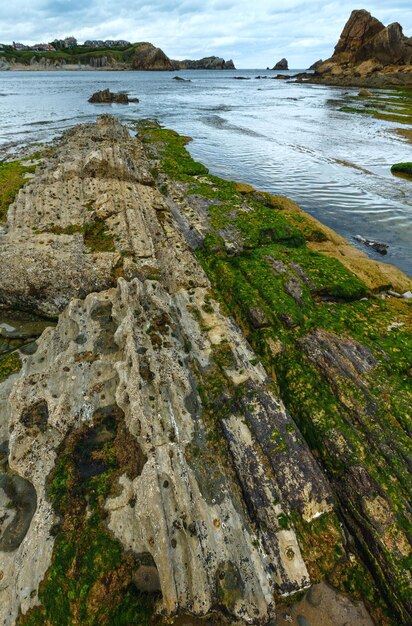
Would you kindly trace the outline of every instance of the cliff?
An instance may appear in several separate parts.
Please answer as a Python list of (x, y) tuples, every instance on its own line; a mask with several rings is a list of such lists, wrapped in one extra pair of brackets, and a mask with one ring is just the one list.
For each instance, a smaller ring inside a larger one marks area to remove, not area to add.
[[(13, 200), (0, 234), (0, 303), (7, 308), (7, 350), (0, 359), (0, 508), (0, 618), (2, 624), (151, 624), (153, 616), (187, 615), (191, 623), (208, 614), (211, 624), (270, 624), (277, 604), (323, 579), (357, 599), (363, 598), (382, 624), (390, 624), (390, 612), (406, 622), (410, 611), (406, 589), (408, 475), (405, 469), (410, 337), (408, 302), (387, 296), (390, 285), (401, 292), (411, 288), (411, 281), (393, 267), (371, 261), (287, 200), (211, 176), (205, 167), (193, 161), (185, 149), (187, 139), (147, 121), (140, 124), (137, 139), (115, 119), (103, 115), (95, 124), (83, 124), (68, 131)], [(18, 341), (9, 324), (22, 307), (55, 318), (34, 342)]]
[(165, 70), (188, 69), (235, 69), (232, 61), (226, 61), (218, 57), (209, 57), (195, 61), (173, 61), (160, 49), (147, 42), (133, 44), (129, 48), (89, 49), (81, 45), (71, 50), (46, 53), (42, 52), (36, 53), (29, 51), (16, 51), (10, 46), (3, 49), (0, 56), (0, 70), (15, 69), (40, 69), (44, 70), (63, 69), (100, 69), (123, 70)]
[(368, 12), (364, 10), (353, 10), (351, 15), (343, 30), (333, 55), (316, 68), (313, 82), (326, 82), (334, 84), (368, 86), (379, 86), (390, 85), (407, 86), (412, 85), (412, 38), (407, 38), (403, 33), (402, 27), (396, 22), (386, 27)]
[(225, 61), (223, 58), (213, 56), (211, 57), (206, 57), (199, 60), (194, 60), (172, 61), (175, 65), (176, 69), (200, 69), (223, 70), (227, 70), (236, 69), (232, 60)]

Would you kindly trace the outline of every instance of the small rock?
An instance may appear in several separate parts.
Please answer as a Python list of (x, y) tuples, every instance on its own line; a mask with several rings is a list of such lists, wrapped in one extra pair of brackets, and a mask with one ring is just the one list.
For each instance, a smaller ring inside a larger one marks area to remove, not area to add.
[(402, 294), (402, 298), (407, 299), (412, 299), (412, 292), (410, 291), (408, 291)]
[(360, 235), (357, 235), (353, 238), (363, 244), (372, 248), (380, 254), (382, 255), (386, 255), (389, 247), (387, 244), (366, 239)]
[(389, 331), (396, 330), (404, 326), (404, 323), (402, 322), (391, 322), (387, 327), (387, 331)]
[(253, 328), (257, 329), (266, 327), (270, 326), (270, 324), (264, 313), (259, 307), (254, 307), (249, 309), (248, 313), (248, 317), (251, 324), (252, 324)]
[(126, 93), (112, 93), (109, 89), (105, 89), (100, 91), (95, 92), (88, 100), (88, 102), (93, 103), (103, 103), (107, 104), (110, 103), (127, 104), (130, 102), (140, 102), (137, 98), (130, 99)]
[(373, 97), (373, 93), (371, 92), (367, 89), (361, 89), (358, 94), (359, 97)]
[(388, 295), (399, 298), (402, 297), (399, 293), (392, 290), (388, 290)]

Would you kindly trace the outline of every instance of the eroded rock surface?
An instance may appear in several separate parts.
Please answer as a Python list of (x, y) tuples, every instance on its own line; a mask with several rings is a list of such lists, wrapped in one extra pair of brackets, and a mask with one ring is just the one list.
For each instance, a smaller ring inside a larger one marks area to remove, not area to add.
[[(79, 530), (79, 543), (95, 518), (102, 533), (120, 541), (126, 556), (116, 575), (97, 577), (88, 593), (87, 611), (97, 611), (100, 585), (113, 586), (117, 578), (132, 579), (141, 591), (158, 591), (157, 611), (205, 616), (213, 610), (229, 616), (230, 622), (266, 624), (275, 616), (275, 598), (308, 588), (310, 579), (289, 514), (293, 511), (308, 522), (331, 512), (333, 504), (327, 481), (257, 358), (233, 320), (225, 316), (211, 294), (209, 281), (189, 248), (175, 214), (154, 186), (140, 142), (115, 120), (104, 116), (95, 124), (79, 126), (66, 134), (55, 156), (20, 193), (10, 210), (0, 253), (4, 274), (0, 296), (3, 302), (35, 306), (39, 310), (60, 315), (56, 328), (47, 328), (37, 343), (36, 353), (27, 356), (10, 390), (7, 379), (0, 387), (9, 398), (1, 407), (0, 418), (8, 452), (7, 476), (30, 486), (32, 508), (24, 516), (26, 526), (18, 534), (17, 498), (3, 522), (0, 591), (0, 623), (9, 626), (32, 609), (39, 620), (50, 620), (48, 587), (59, 574), (63, 586), (76, 575), (76, 559), (63, 570), (51, 570), (60, 562), (62, 545)], [(86, 226), (96, 218), (104, 222), (104, 240), (112, 236), (113, 250), (88, 250)], [(102, 493), (96, 484), (115, 462), (117, 470)]]
[[(405, 565), (410, 554), (407, 530), (407, 383), (408, 309), (402, 298), (387, 302), (389, 285), (410, 289), (410, 279), (388, 266), (366, 261), (363, 254), (287, 200), (211, 176), (183, 150), (187, 139), (147, 122), (140, 125), (140, 139), (132, 138), (125, 127), (106, 115), (95, 124), (79, 125), (64, 136), (54, 156), (19, 193), (9, 212), (0, 254), (5, 270), (0, 303), (29, 305), (58, 317), (57, 327), (47, 327), (31, 351), (19, 350), (23, 368), (0, 382), (0, 549), (0, 615), (2, 626), (49, 623), (58, 626), (63, 610), (68, 623), (146, 623), (156, 611), (183, 624), (207, 616), (210, 624), (273, 624), (279, 601), (323, 579), (374, 604), (379, 621), (386, 610), (377, 593), (382, 594), (396, 617), (405, 622), (410, 616)], [(328, 592), (325, 607), (309, 614), (327, 622), (343, 615), (336, 604), (345, 605), (353, 619), (367, 620), (365, 609)], [(293, 614), (300, 625), (308, 611)]]

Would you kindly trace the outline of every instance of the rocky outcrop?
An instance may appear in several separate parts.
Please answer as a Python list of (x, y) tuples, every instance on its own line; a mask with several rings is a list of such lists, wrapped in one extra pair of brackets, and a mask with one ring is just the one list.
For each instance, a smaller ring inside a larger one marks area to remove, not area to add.
[(324, 82), (335, 84), (363, 86), (406, 85), (412, 84), (412, 48), (407, 37), (403, 34), (402, 27), (396, 22), (386, 27), (368, 12), (364, 10), (354, 10), (344, 28), (332, 57), (316, 67), (315, 76), (309, 79), (313, 82)]
[[(0, 420), (8, 462), (5, 475), (21, 480), (28, 498), (25, 526), (7, 517), (6, 530), (15, 540), (1, 551), (0, 616), (2, 625), (13, 625), (19, 610), (43, 623), (52, 621), (51, 589), (57, 578), (60, 590), (78, 579), (81, 560), (96, 543), (103, 536), (105, 548), (122, 545), (126, 561), (123, 570), (107, 570), (110, 557), (95, 562), (89, 573), (87, 608), (79, 608), (85, 593), (72, 590), (70, 611), (94, 611), (117, 598), (114, 586), (132, 583), (140, 590), (157, 592), (157, 612), (204, 615), (213, 610), (229, 616), (231, 623), (267, 624), (274, 616), (275, 596), (293, 594), (311, 584), (289, 513), (299, 514), (307, 523), (332, 511), (332, 495), (323, 474), (275, 391), (267, 374), (233, 320), (227, 317), (210, 294), (210, 282), (184, 239), (185, 227), (153, 184), (142, 146), (120, 123), (104, 115), (97, 123), (79, 126), (66, 133), (53, 158), (39, 170), (11, 206), (1, 248), (3, 276), (0, 302), (30, 306), (59, 317), (57, 327), (45, 329), (33, 356), (23, 356), (23, 369), (6, 388), (9, 402), (1, 404)], [(97, 220), (104, 225), (96, 236), (111, 243), (107, 251), (88, 241), (88, 226)], [(13, 496), (5, 503), (12, 512), (20, 507)], [(69, 549), (62, 561), (61, 548)]]
[(149, 43), (145, 43), (138, 46), (130, 61), (131, 70), (170, 70), (174, 69), (174, 64), (161, 49), (156, 47)]
[[(270, 625), (275, 618), (276, 604), (327, 576), (331, 583), (367, 598), (376, 609), (385, 597), (400, 623), (407, 623), (411, 613), (405, 564), (410, 552), (406, 533), (409, 478), (405, 469), (408, 447), (406, 413), (408, 405), (407, 301), (396, 299), (394, 308), (386, 299), (389, 287), (410, 289), (411, 281), (385, 264), (376, 264), (287, 200), (212, 176), (183, 149), (187, 139), (149, 122), (139, 124), (139, 139), (111, 117), (103, 116), (95, 123), (71, 128), (11, 205), (0, 244), (1, 277), (0, 304), (29, 307), (58, 317), (57, 325), (48, 327), (30, 350), (17, 349), (21, 367), (0, 368), (0, 590), (0, 623), (59, 626), (63, 609), (67, 623), (143, 623), (153, 613), (197, 623), (196, 617), (209, 616), (211, 623)], [(9, 336), (14, 329), (3, 323), (1, 327)]]
[(288, 63), (287, 59), (283, 58), (279, 61), (278, 61), (272, 69), (275, 70), (288, 70)]
[(107, 89), (95, 92), (88, 100), (88, 102), (93, 103), (100, 103), (105, 104), (109, 103), (128, 104), (131, 102), (140, 102), (137, 98), (130, 99), (127, 93), (122, 92), (118, 93), (114, 93)]
[(236, 69), (232, 60), (225, 61), (223, 58), (212, 56), (210, 57), (206, 57), (199, 60), (192, 60), (174, 61), (176, 69), (197, 69), (220, 70), (231, 70)]

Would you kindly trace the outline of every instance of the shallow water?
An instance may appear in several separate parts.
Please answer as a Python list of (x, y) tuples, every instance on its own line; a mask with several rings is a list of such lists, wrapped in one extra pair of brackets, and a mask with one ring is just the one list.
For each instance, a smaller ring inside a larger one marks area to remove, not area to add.
[[(233, 71), (190, 71), (178, 73), (192, 82), (173, 81), (174, 72), (1, 72), (0, 80), (0, 156), (18, 150), (29, 142), (47, 142), (72, 124), (94, 120), (100, 113), (109, 112), (126, 122), (149, 117), (195, 139), (188, 147), (193, 156), (209, 167), (212, 172), (221, 176), (246, 182), (273, 193), (287, 195), (323, 222), (350, 239), (357, 234), (389, 244), (390, 248), (386, 257), (355, 243), (372, 257), (392, 263), (412, 275), (412, 182), (391, 176), (390, 167), (395, 162), (412, 160), (412, 146), (394, 132), (396, 124), (338, 110), (354, 89), (295, 84), (277, 80), (256, 80), (255, 76), (274, 75), (267, 71), (239, 70)], [(107, 87), (114, 91), (128, 91), (131, 96), (140, 98), (140, 103), (127, 105), (91, 105), (86, 100), (95, 90)], [(252, 80), (233, 80), (234, 76), (246, 76)]]

